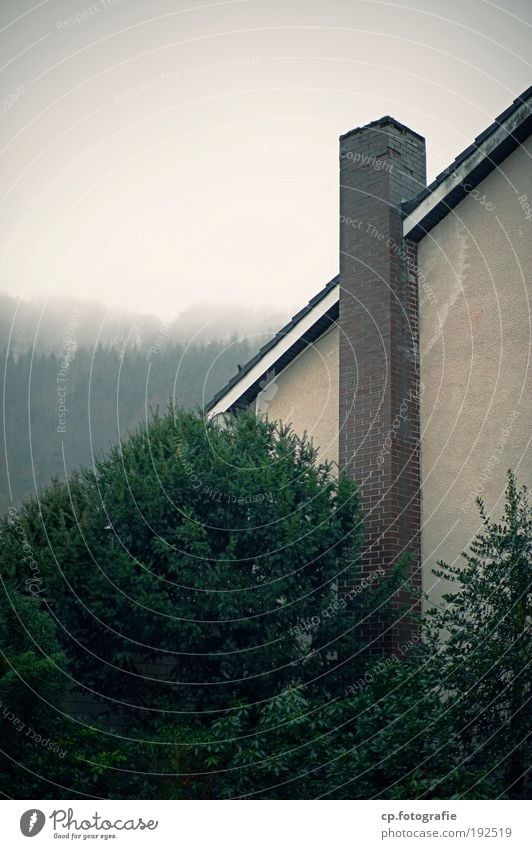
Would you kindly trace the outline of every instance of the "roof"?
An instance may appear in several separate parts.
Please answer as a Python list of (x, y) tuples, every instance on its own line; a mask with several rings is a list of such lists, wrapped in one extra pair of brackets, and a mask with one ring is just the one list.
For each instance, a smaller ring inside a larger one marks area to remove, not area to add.
[(271, 379), (289, 364), (308, 345), (315, 341), (338, 319), (339, 303), (339, 275), (330, 281), (267, 343), (258, 352), (214, 397), (207, 406), (207, 411), (212, 415), (227, 411), (246, 407), (256, 396), (267, 380)]
[(446, 216), (450, 211), (532, 133), (532, 85), (524, 92), (476, 138), (473, 143), (458, 155), (453, 162), (413, 199), (402, 203), (404, 215), (403, 234), (413, 241), (418, 241)]
[[(524, 92), (488, 127), (429, 185), (414, 198), (401, 204), (404, 215), (403, 234), (411, 240), (419, 241), (516, 148), (532, 133), (532, 86)], [(313, 342), (339, 318), (339, 276), (337, 275), (265, 345), (259, 351), (214, 397), (206, 407), (210, 415), (246, 407), (272, 378), (286, 367), (305, 347)], [(404, 127), (394, 119), (387, 116), (365, 126), (376, 126), (386, 122)], [(342, 139), (365, 128), (356, 128), (339, 137)]]

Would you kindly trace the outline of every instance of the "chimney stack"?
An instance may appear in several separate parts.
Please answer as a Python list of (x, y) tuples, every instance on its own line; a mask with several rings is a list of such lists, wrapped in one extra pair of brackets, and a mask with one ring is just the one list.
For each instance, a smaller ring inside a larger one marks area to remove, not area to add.
[[(420, 585), (420, 480), (417, 246), (403, 240), (401, 202), (416, 196), (426, 185), (425, 142), (421, 136), (388, 116), (340, 136), (340, 372), (339, 463), (358, 483), (366, 516), (366, 540), (363, 573), (371, 573), (381, 569), (390, 570), (401, 555), (410, 552), (415, 557), (409, 574), (414, 584)], [(367, 636), (371, 653), (397, 652), (412, 635), (412, 618), (404, 615), (387, 633), (377, 615), (368, 623)], [(397, 606), (413, 602), (406, 590), (398, 595)], [(352, 587), (356, 576), (349, 576), (344, 583), (345, 592)]]

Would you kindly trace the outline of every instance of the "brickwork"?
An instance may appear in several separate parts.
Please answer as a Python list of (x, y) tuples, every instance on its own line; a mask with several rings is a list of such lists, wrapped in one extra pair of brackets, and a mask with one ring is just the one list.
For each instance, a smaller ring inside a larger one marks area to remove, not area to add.
[[(419, 585), (420, 565), (420, 508), (418, 302), (416, 246), (403, 241), (400, 202), (414, 196), (425, 186), (425, 140), (391, 118), (385, 118), (340, 137), (340, 421), (339, 462), (358, 482), (366, 515), (366, 545), (362, 572), (371, 572), (381, 567), (388, 571), (402, 554), (410, 551), (414, 558), (411, 570), (412, 580)], [(393, 651), (411, 635), (412, 619), (406, 615), (384, 635), (382, 623), (376, 615), (366, 629), (371, 652)], [(411, 603), (411, 596), (405, 590), (397, 597), (397, 604)], [(347, 576), (343, 587), (351, 586), (358, 576)]]

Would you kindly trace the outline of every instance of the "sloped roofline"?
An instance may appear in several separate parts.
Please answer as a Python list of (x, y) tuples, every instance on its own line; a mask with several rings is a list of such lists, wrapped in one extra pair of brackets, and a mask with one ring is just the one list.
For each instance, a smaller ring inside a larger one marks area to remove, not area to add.
[(454, 161), (414, 198), (401, 204), (404, 213), (403, 236), (417, 242), (422, 238), (523, 142), (532, 133), (532, 86), (514, 100), (512, 104), (463, 151), (456, 157)]
[[(401, 204), (404, 215), (403, 236), (418, 242), (492, 171), (532, 133), (532, 85), (524, 92), (487, 128), (440, 174), (414, 198)], [(215, 395), (206, 408), (210, 416), (246, 407), (273, 376), (279, 374), (305, 347), (313, 342), (338, 319), (339, 305), (339, 276), (337, 275), (300, 311)], [(379, 124), (382, 118), (368, 126)], [(363, 128), (357, 128), (342, 137)]]
[(338, 318), (339, 296), (339, 276), (336, 276), (270, 340), (257, 353), (214, 397), (209, 403), (206, 408), (210, 416), (247, 406), (256, 396), (266, 383), (287, 366), (306, 347), (322, 335)]

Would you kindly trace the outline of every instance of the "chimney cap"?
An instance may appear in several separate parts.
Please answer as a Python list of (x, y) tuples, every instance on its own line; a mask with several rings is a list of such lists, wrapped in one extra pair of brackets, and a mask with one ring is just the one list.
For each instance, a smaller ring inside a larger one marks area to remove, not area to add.
[(406, 132), (425, 143), (425, 138), (414, 130), (398, 121), (391, 116), (386, 115), (363, 126), (355, 128), (340, 135), (340, 140), (343, 140), (355, 134), (371, 128), (390, 126), (394, 127), (402, 132)]

